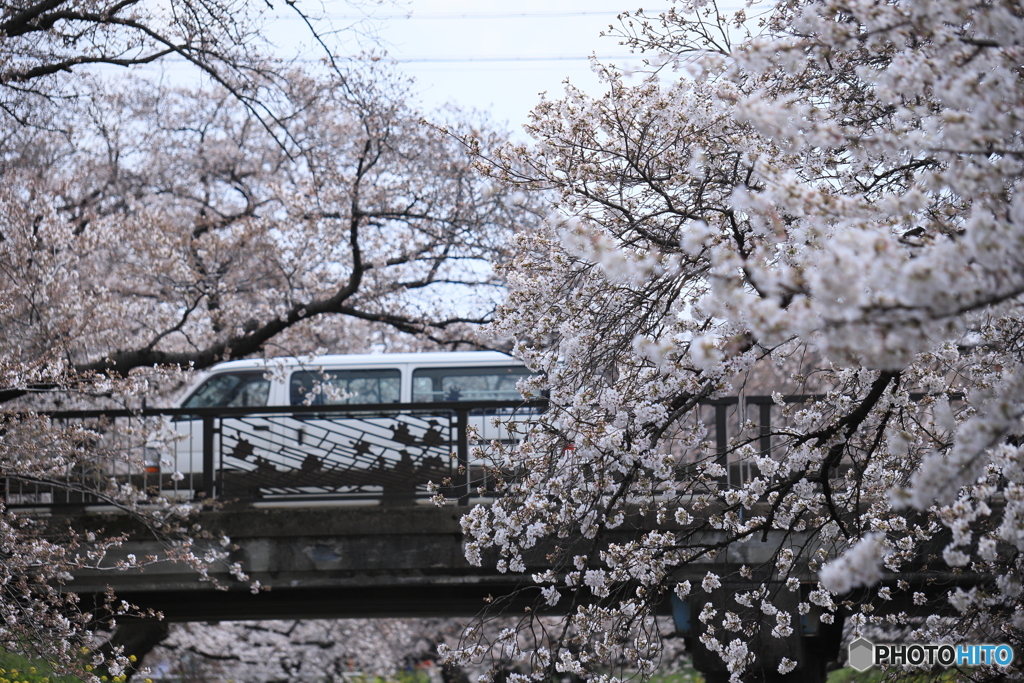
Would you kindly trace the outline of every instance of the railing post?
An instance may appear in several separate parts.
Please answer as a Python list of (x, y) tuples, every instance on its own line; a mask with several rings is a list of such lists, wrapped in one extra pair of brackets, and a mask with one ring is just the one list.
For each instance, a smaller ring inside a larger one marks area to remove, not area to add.
[(724, 482), (727, 487), (731, 484), (731, 474), (728, 461), (728, 448), (727, 417), (728, 405), (723, 401), (715, 404), (716, 434), (717, 463), (725, 469)]
[(761, 454), (764, 458), (770, 455), (771, 445), (771, 415), (772, 403), (760, 403), (759, 407), (760, 411), (759, 419), (760, 445)]
[(469, 459), (468, 436), (468, 410), (460, 408), (457, 412), (456, 427), (457, 431), (456, 444), (457, 456), (459, 467), (463, 469), (464, 473), (457, 488), (458, 500), (458, 505), (469, 505), (471, 474)]
[(213, 499), (215, 492), (214, 480), (215, 474), (214, 469), (215, 465), (214, 450), (214, 417), (209, 415), (204, 415), (202, 419), (203, 427), (203, 444), (202, 448), (203, 462), (203, 492), (206, 499), (209, 500)]

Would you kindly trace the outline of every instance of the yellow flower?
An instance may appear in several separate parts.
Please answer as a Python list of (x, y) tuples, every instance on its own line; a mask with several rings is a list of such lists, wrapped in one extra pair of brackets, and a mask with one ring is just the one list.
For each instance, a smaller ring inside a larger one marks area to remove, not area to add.
[(133, 663), (137, 661), (137, 658), (134, 654), (129, 656), (129, 661), (133, 662)]
[(83, 646), (80, 648), (80, 652), (84, 654), (89, 652), (89, 648), (85, 646)]
[(93, 666), (90, 664), (86, 664), (85, 666), (85, 670), (90, 672), (93, 670)]

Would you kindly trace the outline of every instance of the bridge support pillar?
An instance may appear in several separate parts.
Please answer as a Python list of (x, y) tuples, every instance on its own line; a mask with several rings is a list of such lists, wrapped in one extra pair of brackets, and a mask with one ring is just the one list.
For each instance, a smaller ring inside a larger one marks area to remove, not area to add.
[(128, 619), (121, 620), (109, 639), (98, 650), (107, 658), (112, 657), (116, 649), (126, 657), (134, 656), (137, 660), (125, 670), (126, 680), (131, 678), (143, 664), (144, 657), (169, 635), (170, 624), (166, 620), (150, 619)]

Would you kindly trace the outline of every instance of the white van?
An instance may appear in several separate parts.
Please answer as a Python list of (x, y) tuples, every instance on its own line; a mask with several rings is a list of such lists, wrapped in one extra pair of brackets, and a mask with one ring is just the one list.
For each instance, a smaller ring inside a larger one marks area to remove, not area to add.
[[(453, 352), (330, 356), (231, 361), (216, 366), (201, 375), (183, 394), (176, 407), (205, 412), (179, 415), (169, 422), (170, 437), (146, 450), (151, 472), (160, 471), (161, 486), (195, 492), (208, 487), (200, 482), (204, 467), (204, 438), (218, 476), (218, 494), (226, 497), (319, 496), (406, 498), (425, 495), (427, 481), (439, 484), (458, 469), (451, 456), (458, 434), (451, 404), (488, 401), (523, 401), (516, 384), (530, 373), (521, 362), (498, 352)], [(509, 439), (508, 431), (492, 423), (496, 411), (473, 411), (467, 422), (486, 439)], [(353, 405), (407, 404), (403, 410), (351, 411)], [(273, 406), (288, 407), (290, 412), (274, 413)], [(450, 405), (445, 410), (430, 408), (437, 403)]]

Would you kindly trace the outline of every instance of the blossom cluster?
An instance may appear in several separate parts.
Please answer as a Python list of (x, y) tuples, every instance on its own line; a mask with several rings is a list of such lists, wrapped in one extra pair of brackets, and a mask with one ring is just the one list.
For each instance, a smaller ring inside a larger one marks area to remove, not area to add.
[[(516, 353), (544, 377), (553, 407), (519, 446), (491, 445), (496, 473), (505, 478), (506, 497), (466, 517), (472, 558), (480, 562), (489, 548), (509, 569), (527, 567), (546, 602), (574, 600), (548, 670), (583, 672), (599, 681), (603, 656), (626, 652), (639, 672), (656, 653), (642, 626), (671, 589), (690, 601), (702, 647), (719, 658), (719, 670), (738, 680), (752, 667), (787, 673), (815, 663), (770, 658), (748, 645), (760, 638), (790, 638), (799, 617), (813, 612), (824, 625), (901, 629), (929, 643), (950, 637), (950, 621), (931, 614), (951, 605), (964, 614), (958, 628), (978, 642), (1022, 643), (1022, 494), (1024, 239), (1022, 204), (1024, 78), (1020, 69), (1024, 18), (1015, 2), (796, 1), (763, 8), (758, 22), (746, 20), (750, 9), (725, 18), (712, 3), (692, 2), (658, 17), (625, 15), (621, 33), (635, 48), (659, 55), (648, 78), (631, 81), (611, 68), (597, 67), (608, 92), (594, 99), (569, 86), (563, 98), (540, 103), (529, 127), (536, 146), (504, 149), (493, 155), (494, 175), (527, 189), (554, 188), (560, 197), (545, 226), (517, 236), (516, 257), (507, 269), (510, 291), (492, 332), (516, 343)], [(714, 439), (712, 407), (731, 395), (739, 398), (725, 446)], [(745, 395), (774, 395), (769, 426), (748, 413)], [(770, 546), (770, 556), (743, 562), (754, 539)], [(938, 590), (930, 578), (963, 576), (957, 590)], [(641, 530), (630, 543), (610, 540), (624, 526)], [(723, 567), (684, 585), (707, 561)], [(911, 608), (876, 611), (871, 603), (896, 601)]]

